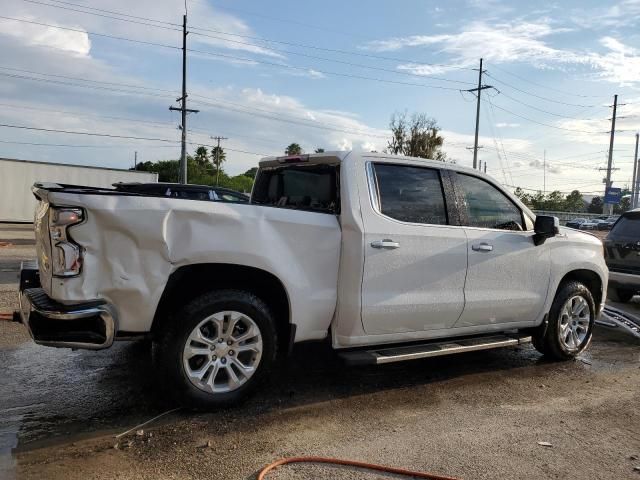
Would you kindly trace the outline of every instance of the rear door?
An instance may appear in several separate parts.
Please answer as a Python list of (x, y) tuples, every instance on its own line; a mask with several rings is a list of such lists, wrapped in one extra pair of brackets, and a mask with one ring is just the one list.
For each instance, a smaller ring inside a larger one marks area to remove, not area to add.
[(365, 236), (365, 255), (362, 285), (362, 319), (366, 334), (389, 334), (449, 328), (457, 321), (464, 308), (464, 286), (467, 264), (467, 239), (463, 228), (451, 226), (452, 209), (448, 207), (445, 190), (451, 191), (449, 178), (436, 168), (375, 162), (367, 164), (368, 185), (370, 192), (371, 203), (362, 205)]
[(470, 174), (452, 173), (457, 191), (462, 197), (460, 203), (464, 205), (463, 222), (469, 243), (467, 276), (464, 290), (465, 298), (465, 309), (455, 327), (465, 327), (522, 322), (533, 322), (539, 317), (546, 299), (550, 278), (550, 255), (548, 243), (535, 247), (533, 240), (533, 223), (515, 203), (496, 186), (484, 179)]
[(605, 240), (605, 258), (610, 271), (614, 272), (630, 274), (640, 274), (640, 212), (627, 212), (618, 220)]

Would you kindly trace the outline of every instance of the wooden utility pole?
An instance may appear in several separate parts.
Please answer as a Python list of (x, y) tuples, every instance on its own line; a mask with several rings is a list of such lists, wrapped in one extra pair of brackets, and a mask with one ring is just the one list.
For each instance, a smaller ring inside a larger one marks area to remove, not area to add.
[[(606, 193), (611, 186), (611, 181), (612, 161), (614, 144), (615, 128), (617, 109), (617, 103), (618, 97), (617, 93), (614, 97), (613, 110), (610, 137), (610, 143), (608, 155), (607, 173), (606, 180), (606, 184), (605, 197)], [(613, 211), (613, 204), (608, 203), (605, 204), (606, 214), (612, 215)]]
[(477, 106), (476, 113), (475, 134), (474, 145), (473, 149), (474, 153), (473, 158), (473, 168), (478, 169), (477, 157), (478, 149), (479, 122), (480, 114), (481, 91), (485, 89), (494, 88), (489, 85), (482, 86), (483, 64), (483, 60), (481, 57), (480, 61), (478, 83), (478, 88), (466, 90), (469, 92), (477, 92)]
[(179, 179), (180, 183), (185, 184), (187, 183), (187, 157), (186, 153), (187, 131), (186, 118), (188, 113), (198, 113), (200, 110), (188, 109), (187, 106), (186, 78), (187, 69), (186, 67), (187, 57), (187, 16), (186, 13), (183, 17), (183, 31), (182, 64), (182, 96), (175, 101), (182, 103), (180, 107), (169, 107), (170, 110), (181, 112), (181, 153)]
[(217, 140), (217, 147), (215, 156), (216, 170), (216, 185), (217, 187), (219, 183), (220, 161), (219, 155), (221, 150), (220, 148), (220, 144), (221, 140), (225, 140), (229, 139), (226, 137), (218, 136), (212, 137), (214, 136), (210, 137), (215, 140)]
[(640, 186), (640, 179), (637, 177), (640, 176), (639, 166), (638, 164), (640, 160), (638, 157), (638, 150), (639, 138), (640, 134), (636, 133), (635, 151), (634, 158), (634, 173), (632, 189), (631, 208), (636, 208), (638, 203), (638, 189)]

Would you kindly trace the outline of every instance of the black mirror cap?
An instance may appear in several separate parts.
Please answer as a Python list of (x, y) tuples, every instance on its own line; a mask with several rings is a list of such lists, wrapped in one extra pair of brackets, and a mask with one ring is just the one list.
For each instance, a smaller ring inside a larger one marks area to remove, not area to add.
[(540, 245), (544, 243), (546, 239), (559, 234), (559, 218), (552, 216), (537, 215), (534, 226), (534, 241), (535, 245)]

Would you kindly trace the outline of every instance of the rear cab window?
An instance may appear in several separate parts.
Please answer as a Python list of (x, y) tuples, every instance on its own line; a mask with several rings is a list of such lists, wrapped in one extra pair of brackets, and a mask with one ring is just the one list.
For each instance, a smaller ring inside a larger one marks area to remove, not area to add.
[(411, 223), (443, 225), (448, 224), (446, 204), (439, 171), (433, 168), (419, 167), (407, 165), (375, 163), (372, 165), (377, 187), (377, 208), (381, 214), (396, 220)]
[(339, 196), (339, 165), (325, 164), (312, 164), (310, 165), (289, 165), (260, 168), (253, 191), (251, 203), (275, 207), (319, 212), (323, 213), (338, 214), (340, 205)]

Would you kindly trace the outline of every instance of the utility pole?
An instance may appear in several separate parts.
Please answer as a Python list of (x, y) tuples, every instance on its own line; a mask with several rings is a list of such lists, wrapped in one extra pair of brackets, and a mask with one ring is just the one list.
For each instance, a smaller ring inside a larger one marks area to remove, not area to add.
[(135, 151), (134, 154), (134, 170), (137, 170), (137, 151)]
[(640, 174), (638, 162), (640, 161), (638, 155), (639, 138), (640, 134), (636, 133), (635, 151), (634, 158), (634, 178), (633, 182), (632, 191), (631, 208), (636, 208), (638, 203), (638, 189), (640, 186), (640, 180), (638, 177)]
[(474, 145), (473, 166), (474, 170), (478, 168), (477, 157), (478, 146), (479, 124), (480, 113), (481, 91), (485, 89), (494, 88), (489, 85), (482, 86), (483, 64), (483, 60), (481, 57), (480, 62), (479, 70), (478, 87), (474, 89), (465, 90), (471, 92), (477, 92), (477, 108), (476, 113), (475, 136)]
[(187, 106), (186, 78), (186, 66), (187, 58), (186, 54), (187, 50), (187, 16), (186, 13), (183, 17), (183, 31), (182, 64), (182, 96), (175, 101), (182, 103), (180, 107), (169, 107), (170, 111), (181, 111), (181, 149), (180, 168), (179, 177), (180, 183), (185, 184), (187, 183), (187, 165), (186, 150), (187, 132), (186, 119), (187, 113), (198, 113), (200, 110), (188, 109)]
[(486, 175), (487, 169), (487, 164), (485, 159), (484, 166), (484, 172)]
[(546, 148), (543, 152), (543, 192), (546, 197)]
[[(606, 197), (606, 192), (611, 186), (611, 177), (612, 161), (614, 144), (615, 128), (617, 110), (617, 106), (618, 94), (614, 95), (613, 111), (610, 136), (610, 143), (608, 155), (607, 175), (606, 180), (606, 186), (605, 195)], [(605, 205), (607, 215), (612, 215), (613, 211), (613, 205), (609, 203)]]
[(212, 137), (214, 136), (210, 137), (215, 140), (217, 140), (217, 146), (215, 158), (216, 166), (216, 185), (217, 187), (219, 182), (220, 162), (219, 156), (220, 152), (220, 142), (221, 140), (225, 140), (229, 139), (226, 137), (218, 136)]

